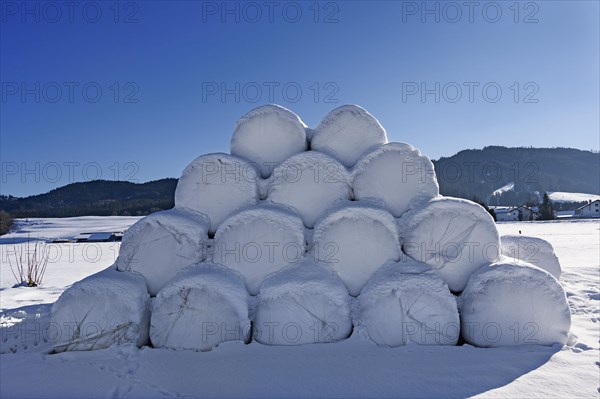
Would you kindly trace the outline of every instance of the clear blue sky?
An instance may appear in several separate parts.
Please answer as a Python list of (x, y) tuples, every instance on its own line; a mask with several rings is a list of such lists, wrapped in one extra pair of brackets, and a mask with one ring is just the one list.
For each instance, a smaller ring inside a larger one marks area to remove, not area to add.
[[(591, 1), (499, 2), (477, 2), (471, 10), (461, 2), (313, 2), (229, 3), (196, 1), (80, 2), (73, 9), (63, 3), (1, 1), (0, 67), (2, 87), (0, 126), (1, 130), (2, 194), (21, 196), (40, 193), (68, 183), (100, 177), (145, 181), (178, 176), (187, 163), (204, 152), (229, 151), (229, 141), (236, 118), (256, 106), (273, 101), (293, 110), (310, 126), (316, 126), (323, 115), (336, 106), (351, 102), (364, 106), (383, 123), (391, 141), (410, 142), (432, 158), (451, 155), (464, 148), (481, 148), (487, 145), (524, 146), (560, 146), (599, 150), (599, 2)], [(495, 103), (498, 87), (503, 93)], [(431, 91), (421, 98), (423, 88)]]

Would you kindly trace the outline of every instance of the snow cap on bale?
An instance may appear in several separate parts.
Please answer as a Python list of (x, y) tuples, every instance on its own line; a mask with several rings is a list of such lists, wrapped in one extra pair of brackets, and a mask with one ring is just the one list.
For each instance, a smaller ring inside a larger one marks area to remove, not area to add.
[(386, 132), (377, 119), (360, 106), (354, 105), (343, 105), (333, 110), (326, 115), (312, 134), (311, 143), (311, 148), (331, 156), (339, 161), (346, 167), (351, 168), (364, 153), (373, 150), (387, 142)]
[(201, 155), (190, 163), (184, 170), (178, 182), (175, 193), (175, 207), (189, 208), (203, 213), (208, 216), (210, 223), (209, 233), (214, 233), (221, 222), (234, 212), (240, 209), (257, 203), (260, 198), (258, 181), (260, 180), (259, 173), (253, 164), (240, 158), (224, 153)]
[(520, 235), (504, 235), (500, 237), (502, 254), (514, 261), (519, 260), (530, 263), (543, 269), (552, 274), (555, 278), (559, 279), (561, 274), (561, 267), (557, 256), (555, 255), (553, 246), (547, 241), (539, 238)]
[(261, 204), (243, 210), (233, 215), (221, 224), (215, 235), (213, 246), (212, 261), (226, 266), (238, 272), (244, 277), (249, 292), (253, 295), (257, 294), (260, 285), (266, 276), (302, 259), (305, 253), (304, 224), (294, 209), (276, 204)]
[(351, 198), (351, 192), (349, 174), (342, 164), (329, 156), (315, 151), (309, 151), (292, 156), (277, 167), (269, 179), (267, 191), (267, 199), (271, 202), (287, 205), (296, 209), (300, 215), (306, 227), (311, 228), (320, 214), (338, 200)]
[(471, 274), (477, 269), (498, 259), (500, 250), (499, 235), (494, 221), (490, 214), (481, 206), (471, 201), (447, 197), (438, 197), (407, 213), (398, 221), (404, 253), (416, 260), (427, 264), (436, 269), (452, 291), (459, 292), (463, 290)]
[(183, 270), (158, 293), (153, 305), (150, 329), (150, 338), (154, 347), (162, 347), (174, 349), (189, 349), (207, 351), (226, 341), (248, 341), (251, 323), (248, 318), (248, 295), (242, 277), (237, 273), (222, 266), (209, 263), (197, 264)]
[(365, 286), (358, 297), (357, 314), (357, 324), (366, 331), (371, 340), (380, 345), (394, 347), (409, 344), (436, 345), (456, 345), (460, 334), (460, 323), (456, 300), (439, 274), (423, 263), (405, 257), (399, 262), (389, 261), (377, 271)]
[(439, 194), (439, 189), (433, 165), (429, 159), (408, 143), (395, 143), (386, 144), (363, 156), (357, 163), (352, 174), (354, 195), (356, 199), (376, 198), (384, 201), (387, 209), (397, 218), (409, 209), (425, 202)]
[(339, 201), (322, 215), (315, 226), (309, 253), (317, 260), (330, 266), (341, 278), (351, 295), (356, 296), (372, 274), (388, 260), (399, 260), (401, 253), (400, 242), (396, 223), (392, 215), (373, 201)]
[(259, 342), (272, 345), (297, 345), (313, 343), (334, 342), (348, 337), (352, 330), (350, 311), (350, 297), (344, 285), (337, 275), (327, 267), (316, 263), (309, 257), (300, 262), (270, 276), (262, 283), (258, 297), (253, 326), (253, 337)]
[(306, 126), (295, 113), (279, 105), (269, 104), (251, 110), (238, 120), (235, 130), (231, 139), (231, 154), (248, 160), (254, 164), (261, 173), (262, 178), (268, 178), (275, 167), (292, 155), (305, 151), (307, 147)]
[(483, 267), (473, 274), (459, 299), (463, 338), (470, 344), (481, 347), (509, 346), (526, 344), (551, 345), (556, 343), (563, 344), (567, 342), (571, 322), (570, 311), (565, 292), (559, 282), (548, 272), (525, 262), (503, 261)]
[(176, 208), (151, 214), (141, 219), (126, 231), (123, 237), (118, 258), (115, 265), (119, 271), (135, 271), (141, 274), (146, 280), (150, 294), (154, 296), (179, 270), (191, 264), (203, 261), (206, 256), (206, 245), (208, 237), (209, 221), (204, 214), (186, 208)]
[(51, 325), (56, 332), (56, 336), (50, 338), (54, 341), (53, 346), (54, 352), (73, 351), (84, 351), (108, 348), (112, 345), (129, 344), (134, 344), (140, 347), (147, 344), (150, 313), (150, 299), (144, 278), (137, 273), (125, 272), (120, 272), (111, 267), (77, 282), (63, 292), (52, 308)]

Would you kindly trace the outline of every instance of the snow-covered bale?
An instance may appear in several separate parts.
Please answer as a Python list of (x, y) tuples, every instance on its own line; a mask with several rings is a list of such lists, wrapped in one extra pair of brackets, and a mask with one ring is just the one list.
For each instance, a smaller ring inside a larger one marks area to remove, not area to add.
[(262, 178), (267, 178), (276, 166), (291, 156), (307, 150), (307, 139), (305, 131), (306, 126), (296, 114), (281, 106), (270, 104), (256, 108), (248, 112), (238, 121), (231, 140), (230, 150), (231, 154), (251, 161), (261, 172)]
[(561, 267), (557, 256), (555, 255), (553, 246), (548, 241), (538, 238), (519, 235), (504, 235), (500, 237), (502, 254), (503, 255), (513, 260), (519, 260), (533, 264), (551, 273), (555, 278), (559, 279), (561, 274)]
[(387, 211), (369, 203), (342, 201), (328, 210), (318, 221), (314, 229), (310, 254), (320, 262), (328, 264), (341, 278), (351, 295), (356, 296), (367, 282), (372, 274), (388, 260), (398, 260), (401, 255), (401, 250), (397, 226), (393, 216)]
[(567, 343), (570, 326), (570, 311), (564, 289), (550, 273), (526, 262), (501, 261), (482, 268), (472, 275), (459, 300), (463, 338), (469, 343), (481, 347), (492, 347), (528, 344), (551, 345), (557, 343), (563, 344)]
[(222, 266), (208, 263), (191, 266), (182, 271), (158, 293), (153, 305), (150, 328), (150, 338), (154, 347), (162, 347), (174, 349), (189, 349), (207, 351), (226, 341), (247, 341), (250, 333), (250, 322), (248, 316), (248, 296), (243, 279), (239, 274)]
[(387, 208), (395, 217), (399, 217), (410, 208), (425, 202), (439, 194), (439, 189), (433, 165), (429, 159), (408, 143), (388, 143), (365, 155), (357, 163), (353, 172), (353, 186), (355, 198), (359, 199), (376, 198), (384, 201)]
[(175, 206), (189, 208), (206, 214), (211, 221), (210, 233), (214, 233), (221, 222), (238, 209), (256, 204), (259, 199), (259, 174), (254, 165), (247, 161), (237, 157), (221, 153), (203, 155), (197, 158), (185, 168), (178, 182), (175, 194)]
[(352, 330), (350, 310), (350, 297), (344, 285), (335, 272), (323, 265), (317, 264), (310, 258), (306, 258), (302, 262), (285, 269), (268, 277), (261, 286), (253, 323), (253, 338), (259, 342), (274, 345), (296, 345), (339, 341), (348, 337)]
[(243, 210), (224, 221), (216, 232), (212, 250), (212, 261), (226, 266), (237, 271), (244, 277), (249, 292), (253, 295), (257, 294), (260, 286), (266, 276), (302, 259), (306, 251), (304, 233), (304, 226), (301, 219), (294, 210), (281, 205), (271, 204), (265, 204)]
[(377, 119), (364, 109), (356, 105), (343, 105), (333, 110), (326, 115), (314, 131), (311, 138), (311, 148), (331, 156), (338, 160), (345, 166), (349, 168), (353, 166), (364, 153), (375, 149), (387, 142), (386, 132)]
[(148, 333), (150, 314), (150, 299), (144, 278), (136, 273), (120, 272), (111, 267), (75, 283), (62, 294), (53, 306), (50, 329), (54, 352), (98, 350), (106, 348), (114, 344), (134, 344), (140, 347), (148, 343)]
[(457, 292), (462, 291), (472, 273), (485, 264), (489, 264), (498, 260), (500, 253), (499, 235), (494, 221), (490, 214), (481, 206), (471, 201), (447, 197), (439, 197), (428, 202), (424, 205), (407, 213), (399, 220), (399, 224), (403, 251), (415, 260), (426, 263), (438, 271), (451, 290)]
[(156, 212), (138, 221), (125, 232), (116, 263), (117, 269), (121, 271), (135, 271), (141, 274), (146, 280), (149, 292), (153, 296), (181, 269), (191, 264), (203, 261), (206, 256), (206, 245), (208, 238), (209, 220), (204, 214), (186, 208), (176, 208), (169, 210)]
[(358, 299), (356, 322), (358, 326), (366, 331), (371, 340), (378, 344), (393, 347), (409, 344), (436, 345), (456, 345), (460, 334), (460, 323), (456, 300), (441, 277), (427, 265), (404, 257), (401, 262), (388, 262), (377, 271), (363, 289)]
[(269, 180), (269, 185), (267, 189), (267, 199), (272, 202), (287, 205), (296, 209), (301, 216), (305, 226), (311, 228), (320, 214), (338, 200), (343, 199), (350, 199), (351, 193), (349, 174), (342, 164), (329, 156), (315, 151), (308, 151), (291, 157), (278, 166)]

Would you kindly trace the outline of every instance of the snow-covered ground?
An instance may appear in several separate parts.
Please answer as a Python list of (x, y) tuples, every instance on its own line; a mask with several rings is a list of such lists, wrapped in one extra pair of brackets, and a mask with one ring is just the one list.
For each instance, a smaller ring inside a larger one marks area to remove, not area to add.
[[(547, 192), (550, 199), (554, 202), (560, 203), (565, 202), (579, 202), (594, 201), (600, 199), (600, 195), (586, 193), (568, 192)], [(510, 182), (505, 185), (499, 188), (492, 192), (488, 198), (489, 202), (494, 196), (498, 196), (506, 192), (510, 191), (514, 191), (515, 187), (515, 182)], [(543, 194), (544, 193), (535, 192), (540, 200)]]
[(43, 286), (36, 288), (11, 288), (14, 282), (8, 261), (14, 245), (23, 245), (28, 238), (68, 238), (87, 231), (121, 231), (139, 218), (107, 217), (85, 217), (64, 219), (33, 219), (19, 222), (17, 231), (0, 238), (0, 354), (0, 397), (9, 397), (345, 397), (467, 397), (474, 396), (500, 398), (517, 397), (598, 397), (600, 390), (599, 372), (600, 308), (600, 220), (580, 220), (553, 222), (508, 222), (497, 225), (501, 234), (525, 234), (546, 239), (553, 244), (563, 270), (560, 280), (566, 289), (572, 314), (571, 339), (566, 347), (527, 346), (484, 349), (471, 346), (404, 346), (395, 348), (379, 347), (355, 333), (350, 339), (336, 343), (295, 346), (272, 346), (255, 343), (227, 342), (209, 352), (183, 351), (125, 346), (90, 352), (70, 352), (50, 355), (49, 313), (51, 305), (65, 289), (73, 283), (112, 264), (118, 252), (119, 243), (71, 244), (51, 244), (51, 256)]
[(1, 321), (6, 317), (6, 309), (13, 309), (31, 305), (52, 303), (71, 284), (99, 271), (114, 263), (118, 254), (120, 246), (120, 242), (100, 243), (82, 243), (48, 244), (49, 260), (43, 286), (32, 290), (25, 287), (10, 289), (16, 282), (12, 275), (9, 262), (14, 263), (14, 253), (19, 252), (19, 246), (26, 246), (28, 240), (41, 240), (50, 241), (56, 239), (71, 239), (80, 233), (101, 231), (105, 232), (124, 231), (137, 221), (140, 217), (90, 217), (67, 218), (25, 219), (17, 220), (17, 225), (11, 233), (0, 238), (0, 308), (3, 312)]
[(506, 192), (515, 190), (514, 189), (515, 184), (514, 182), (510, 182), (505, 185), (495, 190), (490, 196), (490, 198), (497, 195), (500, 195)]
[(583, 193), (563, 192), (548, 192), (549, 198), (554, 202), (575, 202), (594, 201), (600, 199), (599, 195)]

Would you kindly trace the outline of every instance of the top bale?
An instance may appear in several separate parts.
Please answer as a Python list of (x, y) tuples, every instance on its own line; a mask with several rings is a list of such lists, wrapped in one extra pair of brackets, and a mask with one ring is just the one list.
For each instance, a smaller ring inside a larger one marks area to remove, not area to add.
[(275, 167), (288, 158), (293, 155), (307, 150), (306, 126), (296, 114), (285, 108), (278, 105), (269, 104), (254, 109), (245, 114), (237, 123), (231, 140), (230, 149), (231, 154), (248, 160), (256, 166), (263, 178), (269, 177)]
[(311, 149), (318, 151), (331, 156), (339, 161), (347, 168), (352, 167), (364, 153), (374, 150), (383, 144), (387, 143), (387, 136), (385, 130), (376, 118), (364, 109), (356, 105), (343, 105), (331, 111), (323, 118), (318, 127), (314, 130), (311, 141)]

